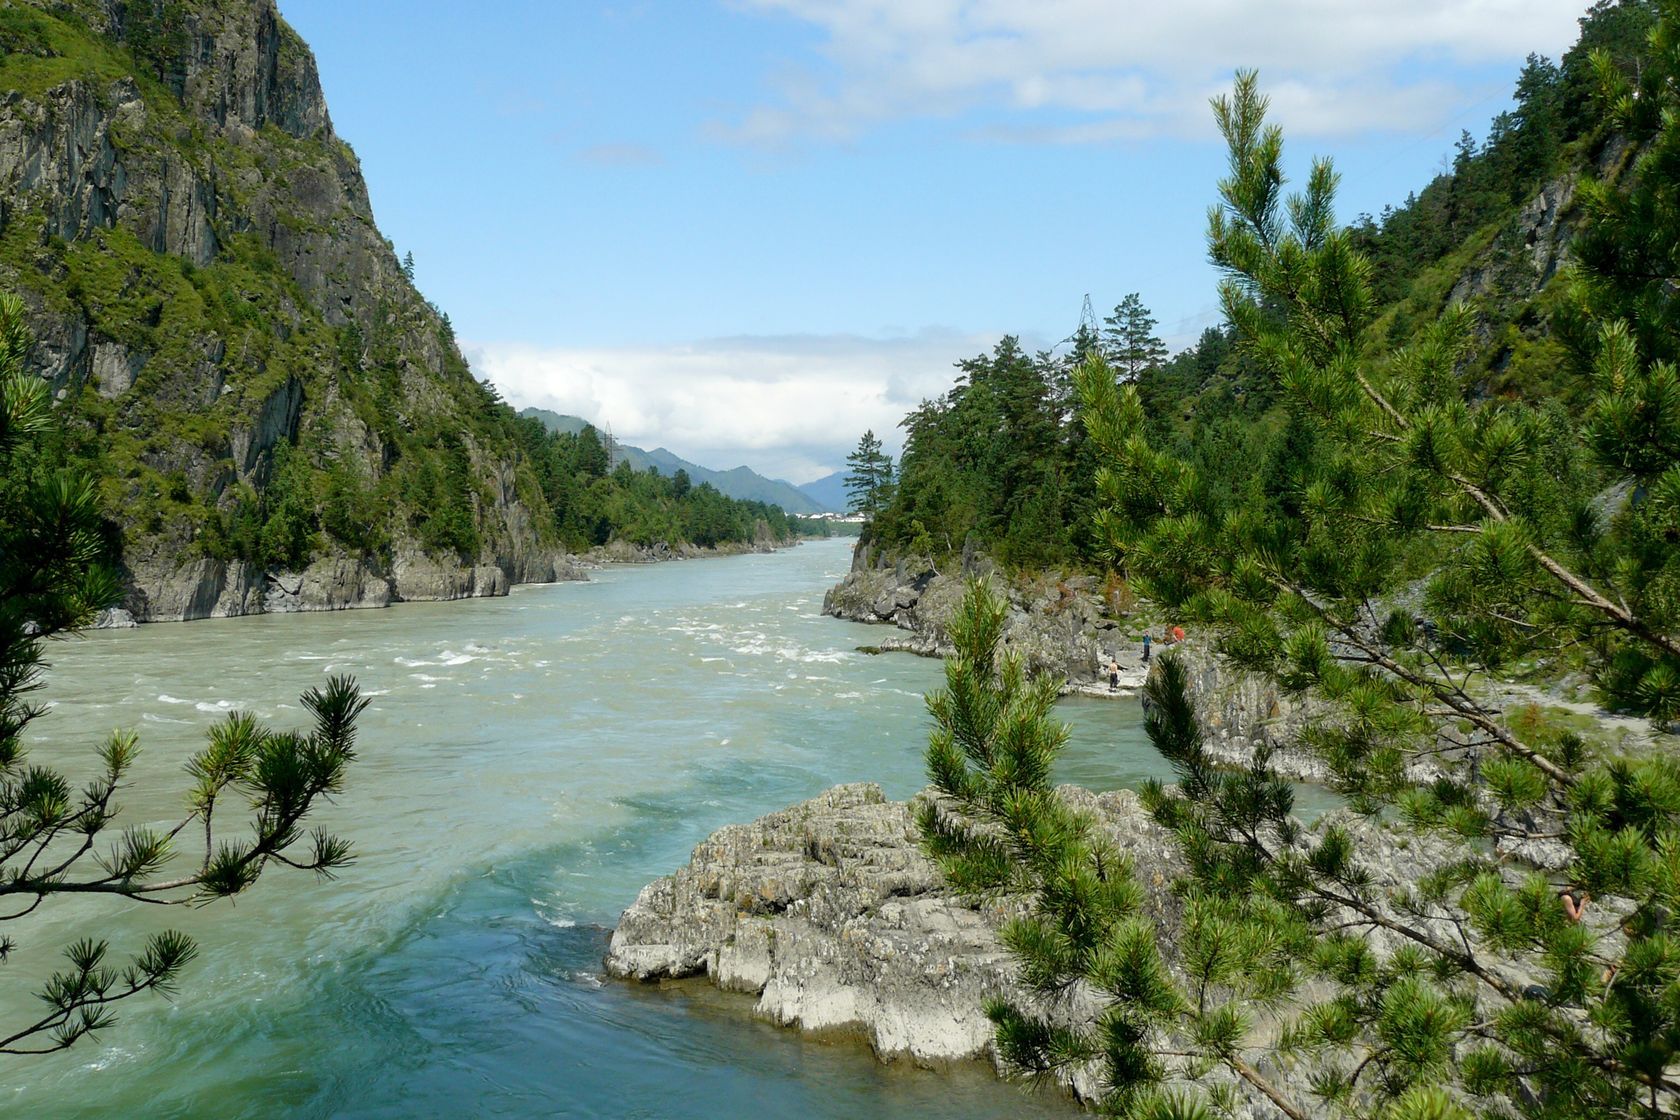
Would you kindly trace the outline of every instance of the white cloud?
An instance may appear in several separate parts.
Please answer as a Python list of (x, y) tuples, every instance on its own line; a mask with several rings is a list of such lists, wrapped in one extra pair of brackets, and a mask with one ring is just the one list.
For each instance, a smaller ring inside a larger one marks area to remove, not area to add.
[(825, 35), (821, 65), (790, 69), (771, 79), (779, 97), (713, 129), (719, 136), (758, 145), (851, 138), (881, 123), (907, 117), (954, 117), (980, 108), (1028, 118), (1019, 124), (981, 129), (990, 135), (1045, 142), (1098, 142), (1165, 134), (1205, 134), (1211, 127), (1205, 101), (1239, 68), (1259, 68), (1280, 122), (1296, 134), (1337, 135), (1367, 130), (1430, 131), (1443, 117), (1490, 92), (1463, 74), (1468, 65), (1518, 62), (1531, 50), (1556, 56), (1574, 40), (1583, 0), (1186, 0), (1150, 4), (1109, 0), (731, 0), (739, 10), (782, 16), (815, 26)]
[(866, 428), (875, 431), (896, 455), (902, 436), (897, 422), (923, 399), (943, 393), (955, 380), (954, 362), (990, 349), (996, 338), (932, 329), (890, 339), (845, 335), (721, 338), (665, 347), (563, 348), (514, 343), (481, 343), (464, 347), (477, 375), (490, 379), (514, 405), (544, 407), (610, 426), (617, 439), (649, 449), (661, 445), (699, 464), (723, 470), (743, 463), (764, 474), (803, 483), (837, 470)]

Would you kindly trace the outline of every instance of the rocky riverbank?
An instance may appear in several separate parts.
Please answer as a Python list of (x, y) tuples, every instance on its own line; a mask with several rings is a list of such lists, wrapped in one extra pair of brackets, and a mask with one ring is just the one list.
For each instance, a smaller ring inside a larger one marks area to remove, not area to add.
[[(929, 563), (906, 558), (889, 563), (861, 544), (845, 578), (825, 594), (823, 613), (853, 621), (898, 628), (867, 650), (874, 652), (904, 651), (939, 658), (951, 652), (947, 629), (971, 579), (983, 579), (1010, 602), (1003, 647), (1022, 656), (1029, 671), (1048, 673), (1064, 682), (1063, 693), (1133, 698), (1149, 676), (1142, 658), (1142, 634), (1152, 628), (1128, 618), (1110, 616), (1093, 577), (1045, 575), (1030, 581), (1009, 581), (984, 557), (965, 556), (953, 571), (938, 571)], [(1324, 711), (1312, 702), (1286, 693), (1265, 677), (1239, 672), (1222, 663), (1198, 634), (1168, 648), (1156, 641), (1154, 654), (1170, 651), (1189, 667), (1193, 695), (1210, 755), (1231, 767), (1246, 767), (1259, 747), (1270, 748), (1277, 772), (1296, 781), (1322, 784), (1330, 778), (1324, 763), (1295, 746), (1305, 725)], [(1120, 667), (1120, 689), (1111, 692), (1104, 668), (1112, 657)], [(1434, 762), (1416, 763), (1417, 776), (1427, 781), (1438, 773)]]
[(663, 542), (647, 545), (618, 540), (593, 548), (576, 558), (584, 567), (597, 567), (609, 564), (636, 564), (774, 552), (780, 548), (790, 547), (799, 541), (778, 541), (766, 532), (759, 535), (751, 542), (722, 542), (716, 545), (704, 546), (683, 542), (673, 545)]
[[(815, 1035), (861, 1039), (884, 1061), (905, 1060), (930, 1067), (969, 1059), (997, 1062), (992, 1030), (982, 1006), (994, 994), (1022, 1003), (1029, 1000), (997, 932), (1027, 902), (1015, 895), (978, 902), (955, 894), (919, 848), (913, 802), (889, 802), (875, 784), (845, 785), (751, 823), (722, 828), (696, 847), (689, 865), (646, 886), (624, 914), (611, 939), (605, 967), (615, 977), (649, 983), (695, 977), (753, 999), (754, 1014)], [(1093, 817), (1131, 861), (1169, 966), (1177, 967), (1175, 947), (1181, 912), (1171, 887), (1184, 868), (1177, 850), (1130, 790), (1098, 794), (1067, 786), (1060, 793)], [(1455, 848), (1425, 838), (1397, 836), (1377, 825), (1336, 813), (1332, 818), (1351, 830), (1379, 891), (1402, 892), (1455, 856)], [(1244, 1057), (1293, 1096), (1307, 1098), (1306, 1070), (1278, 1059), (1266, 1047), (1277, 1020), (1262, 1025)], [(1048, 1013), (1069, 1024), (1088, 1020), (1099, 1005), (1091, 992), (1075, 990)], [(1232, 1082), (1240, 1103), (1234, 1116), (1270, 1120), (1280, 1114), (1242, 1083)], [(1612, 939), (1623, 908), (1606, 899), (1591, 916), (1596, 932)], [(1401, 946), (1398, 938), (1379, 929), (1370, 934), (1373, 947), (1386, 954)], [(1081, 1072), (1066, 1083), (1075, 1094), (1087, 1098), (1097, 1087)], [(1519, 987), (1535, 980), (1512, 972)]]
[(441, 601), (506, 595), (514, 585), (588, 580), (588, 570), (609, 564), (644, 563), (769, 552), (790, 545), (764, 536), (749, 542), (728, 542), (715, 546), (658, 543), (647, 547), (618, 540), (576, 556), (556, 549), (485, 559), (470, 565), (455, 564), (420, 551), (400, 550), (388, 563), (375, 557), (326, 556), (298, 571), (272, 571), (248, 562), (198, 558), (183, 562), (147, 559), (129, 565), (130, 590), (122, 606), (101, 615), (100, 628), (118, 628), (145, 622), (181, 621), (260, 614), (378, 608), (402, 602)]
[(984, 579), (1009, 600), (1010, 609), (1003, 641), (1004, 648), (1021, 656), (1030, 672), (1047, 672), (1065, 682), (1065, 691), (1107, 696), (1109, 692), (1105, 667), (1112, 657), (1121, 667), (1120, 693), (1133, 696), (1148, 674), (1142, 659), (1142, 626), (1107, 615), (1094, 577), (1048, 575), (1030, 583), (1011, 583), (985, 557), (967, 556), (951, 571), (938, 571), (931, 563), (902, 558), (890, 564), (864, 543), (855, 550), (851, 569), (842, 581), (825, 594), (823, 613), (846, 620), (894, 626), (907, 633), (887, 636), (869, 649), (875, 652), (905, 651), (924, 656), (945, 656), (950, 650), (948, 622), (960, 604), (969, 579)]
[(383, 607), (404, 601), (434, 601), (505, 595), (514, 584), (587, 579), (586, 569), (579, 559), (557, 550), (488, 558), (471, 565), (451, 563), (417, 550), (400, 550), (388, 561), (369, 556), (328, 555), (297, 571), (268, 570), (251, 562), (200, 557), (183, 561), (147, 558), (131, 562), (128, 569), (129, 591), (120, 610), (107, 612), (100, 622), (104, 626), (250, 615)]
[[(871, 783), (836, 787), (816, 798), (748, 824), (727, 826), (698, 845), (688, 866), (645, 887), (614, 931), (605, 967), (614, 976), (646, 982), (703, 976), (722, 989), (753, 996), (757, 1015), (818, 1035), (862, 1038), (882, 1060), (904, 1059), (932, 1066), (994, 1056), (992, 1029), (982, 1005), (991, 994), (1021, 995), (1008, 955), (996, 938), (999, 927), (1026, 904), (1019, 896), (977, 903), (954, 895), (918, 845), (912, 803), (887, 801), (879, 787)], [(1095, 814), (1139, 865), (1162, 870), (1172, 865), (1166, 834), (1151, 821), (1130, 790), (1098, 795), (1069, 787), (1065, 793)], [(1151, 911), (1166, 920), (1175, 908), (1163, 876), (1155, 875), (1147, 892)]]

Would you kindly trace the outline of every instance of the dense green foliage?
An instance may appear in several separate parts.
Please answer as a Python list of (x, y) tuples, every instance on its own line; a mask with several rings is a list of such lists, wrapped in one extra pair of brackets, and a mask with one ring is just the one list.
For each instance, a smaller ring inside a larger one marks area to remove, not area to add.
[[(1652, 1117), (1680, 1115), (1680, 950), (1668, 925), (1680, 904), (1680, 769), (1661, 751), (1630, 754), (1514, 712), (1492, 679), (1538, 657), (1580, 666), (1608, 705), (1648, 714), (1661, 728), (1680, 715), (1680, 587), (1673, 570), (1680, 533), (1680, 397), (1668, 348), (1676, 311), (1674, 178), (1654, 173), (1680, 142), (1680, 2), (1636, 6), (1656, 23), (1635, 67), (1598, 52), (1609, 117), (1638, 143), (1630, 179), (1590, 186), (1583, 271), (1569, 296), (1579, 350), (1592, 366), (1570, 409), (1540, 393), (1487, 396), (1473, 353), (1474, 308), (1445, 308), (1395, 348), (1383, 323), (1365, 237), (1334, 222), (1335, 172), (1319, 160), (1299, 195), (1283, 196), (1282, 139), (1250, 74), (1215, 109), (1232, 158), (1208, 229), (1236, 366), (1287, 415), (1278, 470), (1252, 500), (1230, 501), (1216, 464), (1195, 455), (1206, 417), (1190, 417), (1188, 445), (1162, 445), (1139, 384), (1124, 383), (1095, 355), (1076, 374), (1085, 423), (1101, 457), (1097, 525), (1102, 548), (1142, 591), (1207, 632), (1230, 668), (1256, 673), (1309, 707), (1295, 749), (1325, 772), (1352, 812), (1307, 831), (1292, 817), (1293, 791), (1264, 746), (1237, 772), (1219, 771), (1205, 754), (1183, 667), (1169, 654), (1149, 682), (1149, 735), (1180, 781), (1144, 791), (1155, 821), (1173, 832), (1181, 862), (1171, 929), (1144, 920), (1131, 873), (1047, 788), (1060, 736), (1039, 702), (1048, 687), (990, 659), (998, 607), (973, 596), (953, 634), (961, 651), (932, 710), (929, 772), (945, 800), (923, 814), (927, 843), (959, 887), (1029, 887), (1035, 909), (1004, 934), (1040, 1006), (991, 1008), (1004, 1056), (1025, 1072), (1096, 1062), (1110, 1111), (1143, 1118), (1205, 1116), (1241, 1084), (1293, 1118)], [(1044, 1013), (1074, 990), (1094, 995), (1103, 1009), (1087, 1027)], [(1418, 870), (1382, 865), (1373, 829)], [(1521, 857), (1552, 844), (1547, 874)], [(1205, 1080), (1206, 1102), (1181, 1090)]]
[(1650, 360), (1680, 360), (1680, 303), (1673, 288), (1680, 271), (1680, 134), (1673, 117), (1680, 109), (1680, 31), (1671, 15), (1653, 28), (1648, 48), (1632, 68), (1611, 44), (1597, 45), (1591, 59), (1607, 100), (1609, 119), (1637, 156), (1623, 174), (1626, 186), (1609, 177), (1587, 182), (1583, 193), (1591, 220), (1576, 249), (1583, 264), (1579, 294), (1589, 332), (1592, 325), (1616, 320), (1630, 325), (1640, 354)]
[[(960, 366), (956, 387), (908, 415), (898, 494), (868, 532), (888, 552), (913, 551), (937, 557), (972, 543), (1014, 566), (1099, 565), (1105, 562), (1089, 525), (1097, 466), (1068, 386), (1072, 372), (1089, 353), (1102, 352), (1115, 376), (1134, 385), (1143, 407), (1145, 432), (1153, 447), (1193, 464), (1206, 501), (1220, 510), (1289, 508), (1296, 500), (1298, 464), (1315, 438), (1229, 325), (1209, 329), (1186, 350), (1165, 359), (1143, 299), (1127, 295), (1097, 332), (1084, 328), (1053, 354), (1026, 355), (1014, 339)], [(1598, 3), (1583, 17), (1580, 41), (1557, 63), (1531, 56), (1516, 83), (1514, 108), (1495, 119), (1484, 142), (1461, 138), (1445, 171), (1406, 202), (1375, 217), (1361, 215), (1348, 232), (1349, 245), (1371, 264), (1371, 335), (1398, 346), (1423, 336), (1455, 301), (1475, 313), (1475, 328), (1462, 338), (1461, 374), (1477, 393), (1581, 405), (1589, 392), (1597, 329), (1573, 313), (1557, 249), (1582, 218), (1575, 184), (1589, 206), (1626, 198), (1625, 178), (1673, 184), (1674, 168), (1651, 159), (1651, 174), (1623, 173), (1619, 135), (1647, 137), (1659, 118), (1653, 97), (1629, 98), (1640, 110), (1624, 127), (1608, 121), (1599, 101), (1599, 55), (1617, 73), (1635, 74), (1652, 89), (1661, 79), (1640, 68), (1656, 6), (1634, 0)], [(1609, 191), (1597, 192), (1585, 170), (1600, 166)], [(1671, 252), (1675, 241), (1655, 236), (1648, 254)], [(1594, 252), (1590, 235), (1580, 242), (1584, 257)], [(1619, 311), (1630, 323), (1650, 317)]]
[[(274, 863), (328, 875), (351, 858), (344, 841), (304, 827), (317, 803), (341, 791), (347, 766), (354, 760), (355, 720), (366, 704), (349, 678), (337, 678), (301, 698), (316, 722), (309, 733), (271, 731), (245, 712), (232, 714), (210, 731), (208, 746), (186, 764), (191, 783), (182, 818), (172, 827), (131, 826), (116, 834), (119, 790), (127, 783), (139, 747), (132, 732), (116, 732), (97, 750), (93, 769), (79, 788), (62, 766), (66, 760), (32, 761), (22, 740), (29, 723), (46, 713), (29, 698), (41, 686), (46, 642), (90, 624), (96, 612), (120, 598), (121, 581), (106, 563), (105, 526), (93, 480), (60, 462), (54, 439), (57, 428), (46, 385), (26, 369), (31, 345), (19, 300), (0, 296), (0, 899), (0, 922), (16, 920), (61, 896), (101, 896), (166, 904), (200, 903), (241, 893)], [(125, 965), (110, 964), (107, 940), (91, 935), (65, 947), (66, 965), (51, 973), (36, 994), (43, 1004), (38, 1019), (0, 1027), (0, 1053), (40, 1053), (63, 1048), (114, 1022), (114, 1004), (148, 990), (168, 994), (178, 973), (198, 952), (192, 938), (173, 930), (155, 935)], [(191, 864), (174, 875), (165, 871), (183, 848)], [(0, 939), (0, 964), (21, 947), (5, 936)]]
[(689, 542), (703, 546), (749, 542), (762, 535), (784, 542), (802, 531), (800, 519), (791, 517), (777, 506), (728, 498), (708, 483), (692, 486), (684, 470), (667, 477), (654, 470), (634, 471), (626, 461), (608, 472), (608, 454), (598, 432), (588, 425), (579, 433), (554, 432), (533, 416), (515, 419), (522, 450), (535, 469), (546, 504), (554, 513), (557, 534), (571, 548), (582, 549), (620, 539), (642, 545)]
[(895, 496), (874, 518), (867, 536), (890, 549), (905, 549), (925, 556), (961, 551), (971, 538), (1009, 564), (1044, 565), (1066, 561), (1075, 555), (1076, 494), (1090, 491), (1090, 480), (1077, 478), (1079, 444), (1055, 391), (1061, 364), (1045, 355), (1030, 356), (1012, 336), (1001, 341), (991, 353), (960, 362), (958, 384), (940, 399), (925, 401), (902, 422), (907, 433)]
[(896, 485), (885, 490), (885, 501), (864, 510), (871, 518), (866, 538), (887, 549), (931, 558), (978, 546), (1011, 567), (1032, 568), (1093, 563), (1098, 559), (1090, 526), (1097, 462), (1073, 403), (1070, 374), (1088, 355), (1102, 354), (1122, 378), (1141, 379), (1159, 373), (1166, 350), (1140, 297), (1134, 292), (1118, 305), (1101, 332), (1083, 326), (1066, 354), (1026, 354), (1015, 337), (1004, 337), (991, 352), (958, 363), (958, 383), (939, 399), (925, 401), (901, 423), (907, 434)]

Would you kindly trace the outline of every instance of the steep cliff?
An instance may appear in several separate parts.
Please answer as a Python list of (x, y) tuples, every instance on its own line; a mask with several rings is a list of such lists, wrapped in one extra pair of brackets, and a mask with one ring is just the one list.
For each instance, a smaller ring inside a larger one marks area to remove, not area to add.
[(0, 7), (0, 284), (25, 298), (38, 339), (37, 365), (52, 384), (71, 433), (66, 454), (97, 472), (120, 531), (132, 613), (141, 620), (381, 604), (389, 601), (503, 593), (511, 582), (553, 579), (569, 573), (542, 490), (515, 443), (510, 414), (471, 375), (445, 318), (419, 294), (375, 224), (356, 155), (334, 132), (311, 53), (268, 0), (14, 0)]

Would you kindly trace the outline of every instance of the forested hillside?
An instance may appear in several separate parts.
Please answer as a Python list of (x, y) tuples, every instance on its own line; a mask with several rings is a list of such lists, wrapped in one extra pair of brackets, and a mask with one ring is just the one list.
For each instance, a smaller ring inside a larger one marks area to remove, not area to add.
[(691, 526), (708, 541), (752, 539), (761, 512), (728, 504), (690, 518), (645, 516), (648, 509), (680, 498), (632, 493), (628, 481), (584, 476), (556, 482), (558, 464), (576, 465), (571, 450), (530, 432), (466, 366), (448, 318), (415, 289), (412, 267), (377, 230), (355, 153), (334, 132), (310, 52), (267, 0), (20, 0), (0, 7), (0, 288), (22, 296), (37, 340), (31, 363), (52, 386), (67, 433), (53, 453), (97, 476), (138, 618), (169, 618), (496, 593), (515, 581), (551, 579), (564, 568), (564, 552), (622, 534), (637, 540)]
[(732, 499), (707, 482), (694, 483), (682, 469), (667, 476), (655, 470), (637, 470), (627, 458), (611, 467), (607, 450), (598, 432), (586, 423), (579, 431), (556, 430), (537, 415), (522, 415), (514, 421), (517, 438), (536, 474), (548, 507), (554, 511), (554, 529), (569, 548), (581, 549), (619, 539), (638, 545), (690, 542), (707, 548), (733, 542), (787, 541), (805, 528), (797, 517), (770, 503)]
[[(723, 470), (714, 470), (681, 458), (662, 446), (651, 451), (615, 441), (615, 452), (638, 471), (655, 470), (668, 476), (682, 471), (693, 484), (706, 483), (730, 498), (778, 506), (791, 515), (805, 515), (823, 512), (828, 509), (790, 483), (765, 477), (744, 466)], [(539, 419), (550, 431), (576, 433), (591, 425), (581, 418), (557, 413), (546, 409), (527, 407), (519, 412), (520, 417)]]
[[(961, 364), (954, 388), (910, 412), (895, 498), (867, 532), (886, 551), (937, 555), (960, 551), (968, 541), (1016, 568), (1102, 564), (1091, 520), (1098, 466), (1069, 388), (1071, 373), (1089, 353), (1102, 352), (1121, 380), (1136, 384), (1154, 444), (1197, 464), (1199, 479), (1224, 509), (1292, 501), (1309, 435), (1235, 342), (1230, 327), (1208, 329), (1197, 343), (1168, 359), (1144, 300), (1133, 294), (1120, 302), (1095, 331), (1085, 328), (1049, 353), (1028, 354), (1014, 337)], [(1475, 316), (1462, 372), (1479, 394), (1547, 400), (1565, 409), (1578, 405), (1587, 386), (1588, 345), (1565, 297), (1585, 178), (1617, 183), (1631, 155), (1627, 141), (1605, 123), (1591, 54), (1601, 49), (1627, 73), (1635, 70), (1654, 16), (1651, 4), (1606, 1), (1583, 17), (1580, 41), (1557, 63), (1532, 55), (1516, 79), (1513, 109), (1492, 120), (1486, 138), (1460, 137), (1447, 170), (1402, 203), (1352, 220), (1353, 243), (1372, 262), (1372, 285), (1381, 312), (1366, 334), (1372, 348), (1397, 346), (1415, 338), (1451, 304), (1461, 303)]]

